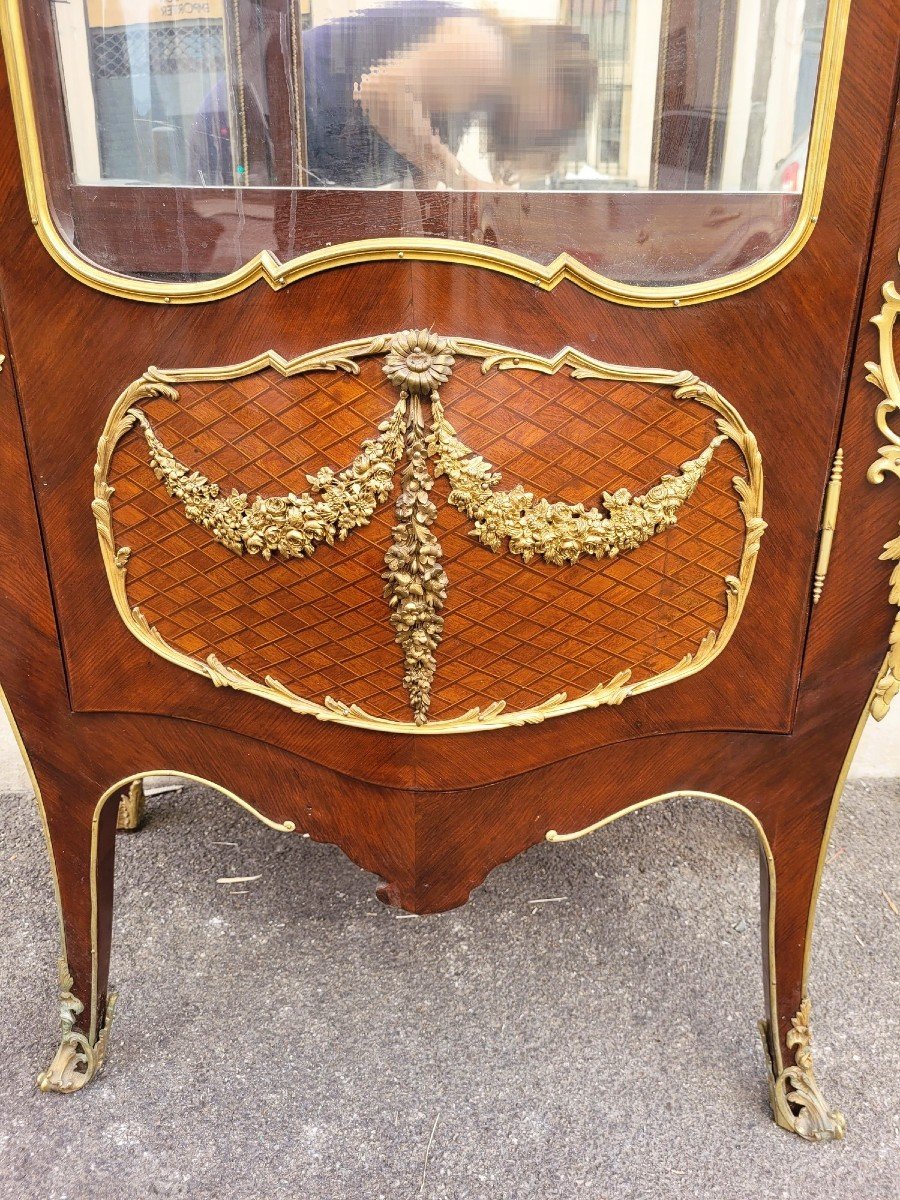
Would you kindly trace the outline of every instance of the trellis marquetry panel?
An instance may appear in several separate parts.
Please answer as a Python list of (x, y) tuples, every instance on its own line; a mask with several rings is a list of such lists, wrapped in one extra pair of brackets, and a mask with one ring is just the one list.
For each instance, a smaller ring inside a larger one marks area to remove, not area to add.
[[(635, 681), (659, 674), (695, 652), (707, 631), (721, 629), (726, 613), (725, 576), (738, 574), (745, 528), (732, 481), (744, 468), (738, 448), (726, 441), (719, 448), (675, 526), (616, 559), (583, 559), (564, 566), (489, 551), (471, 537), (471, 520), (447, 502), (447, 481), (439, 477), (432, 494), (439, 512), (433, 528), (443, 547), (449, 586), (429, 719), (441, 720), (502, 699), (513, 710), (534, 708), (560, 692), (577, 697), (629, 668)], [(186, 517), (149, 468), (145, 442), (136, 429), (120, 440), (109, 471), (116, 542), (129, 547), (127, 596), (171, 646), (201, 661), (211, 654), (255, 680), (270, 677), (318, 703), (334, 696), (379, 717), (409, 720), (402, 657), (394, 640), (380, 578), (395, 516), (392, 497), (342, 543), (319, 546), (310, 558), (287, 560), (234, 554)], [(625, 487), (637, 495), (704, 449), (716, 434), (715, 413), (695, 399), (675, 400), (672, 387), (517, 370), (483, 370), (479, 359), (460, 358), (442, 392), (446, 413), (462, 440), (502, 471), (504, 488), (520, 483), (538, 496), (596, 506), (602, 491)], [(268, 495), (304, 491), (308, 472), (347, 465), (397, 401), (379, 358), (363, 358), (358, 375), (320, 371), (285, 378), (271, 368), (239, 379), (180, 384), (178, 402), (159, 396), (142, 405), (157, 434), (177, 458), (229, 490)]]

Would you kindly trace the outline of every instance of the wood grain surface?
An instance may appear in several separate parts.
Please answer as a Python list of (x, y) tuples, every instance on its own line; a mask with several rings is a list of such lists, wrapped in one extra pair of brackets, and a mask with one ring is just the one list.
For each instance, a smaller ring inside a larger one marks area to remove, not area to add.
[[(618, 308), (564, 283), (551, 293), (475, 269), (435, 264), (372, 264), (331, 271), (275, 294), (262, 284), (226, 301), (176, 309), (124, 301), (88, 290), (53, 264), (34, 234), (19, 171), (8, 93), (0, 93), (0, 276), (8, 364), (0, 377), (0, 469), (5, 491), (0, 534), (0, 677), (40, 786), (61, 894), (67, 958), (88, 1019), (105, 1004), (111, 919), (115, 805), (96, 813), (99, 853), (90, 858), (97, 797), (139, 771), (189, 772), (236, 792), (269, 818), (331, 843), (383, 879), (382, 898), (414, 912), (438, 912), (460, 904), (493, 867), (543, 839), (549, 829), (575, 831), (652, 796), (689, 789), (726, 796), (755, 814), (772, 848), (777, 883), (774, 922), (777, 1045), (787, 1059), (786, 1034), (801, 997), (808, 922), (822, 843), (842, 762), (887, 645), (892, 618), (882, 544), (896, 532), (900, 487), (893, 478), (875, 488), (864, 478), (881, 442), (872, 416), (879, 396), (865, 380), (865, 362), (877, 353), (871, 325), (884, 279), (896, 277), (900, 227), (900, 145), (895, 138), (882, 185), (895, 105), (900, 11), (886, 0), (855, 0), (852, 10), (829, 176), (817, 229), (801, 255), (772, 280), (739, 296), (680, 310)], [(104, 576), (90, 504), (96, 441), (115, 395), (151, 363), (166, 367), (233, 363), (271, 347), (288, 356), (352, 337), (433, 324), (436, 329), (551, 354), (568, 342), (606, 361), (691, 369), (730, 398), (757, 435), (764, 458), (768, 531), (746, 609), (727, 651), (702, 674), (612, 709), (585, 712), (525, 729), (451, 737), (416, 738), (329, 726), (279, 710), (261, 699), (224, 692), (156, 657), (129, 634), (116, 614)], [(844, 488), (831, 568), (820, 604), (811, 612), (810, 594), (823, 494), (839, 438), (845, 452)], [(92, 877), (98, 902), (96, 976), (92, 975)]]

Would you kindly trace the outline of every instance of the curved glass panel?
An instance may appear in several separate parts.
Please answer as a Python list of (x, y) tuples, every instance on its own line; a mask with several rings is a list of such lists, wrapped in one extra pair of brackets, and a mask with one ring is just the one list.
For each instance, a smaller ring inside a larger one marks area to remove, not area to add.
[[(264, 251), (284, 263), (341, 242), (377, 239), (442, 238), (547, 265), (565, 253), (607, 279), (637, 288), (692, 285), (743, 270), (777, 250), (800, 218), (805, 184), (821, 186), (831, 113), (818, 111), (833, 103), (848, 1), (793, 0), (481, 0), (369, 0), (361, 6), (343, 0), (54, 0), (45, 8), (7, 0), (11, 52), (27, 51), (31, 78), (16, 64), (39, 127), (42, 171), (56, 227), (85, 259), (112, 273), (174, 283), (214, 279), (240, 270)], [(820, 86), (824, 46), (830, 86)]]

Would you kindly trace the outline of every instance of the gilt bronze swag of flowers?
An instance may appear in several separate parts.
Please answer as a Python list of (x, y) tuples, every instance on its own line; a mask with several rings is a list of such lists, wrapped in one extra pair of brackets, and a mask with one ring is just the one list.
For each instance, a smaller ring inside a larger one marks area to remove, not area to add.
[(178, 461), (162, 443), (141, 408), (131, 406), (125, 415), (129, 425), (139, 424), (148, 445), (150, 466), (169, 494), (183, 505), (186, 516), (234, 553), (301, 558), (312, 554), (321, 543), (333, 544), (369, 522), (378, 505), (389, 498), (398, 466), (403, 461), (392, 542), (385, 555), (384, 591), (395, 636), (404, 656), (404, 683), (416, 725), (427, 723), (449, 582), (441, 562), (442, 548), (432, 529), (437, 513), (431, 494), (434, 476), (446, 475), (450, 485), (449, 501), (473, 522), (472, 536), (492, 552), (506, 548), (527, 562), (536, 556), (562, 567), (584, 556), (611, 558), (637, 547), (676, 523), (681, 506), (690, 498), (726, 433), (717, 434), (699, 456), (682, 463), (677, 474), (666, 474), (643, 495), (633, 496), (624, 488), (602, 495), (602, 507), (587, 508), (535, 496), (520, 485), (501, 490), (502, 474), (460, 440), (444, 412), (439, 390), (451, 377), (458, 345), (428, 330), (410, 330), (373, 341), (367, 352), (386, 351), (383, 372), (400, 393), (397, 405), (349, 466), (337, 472), (326, 466), (308, 478), (309, 491), (272, 497), (223, 494), (217, 484)]

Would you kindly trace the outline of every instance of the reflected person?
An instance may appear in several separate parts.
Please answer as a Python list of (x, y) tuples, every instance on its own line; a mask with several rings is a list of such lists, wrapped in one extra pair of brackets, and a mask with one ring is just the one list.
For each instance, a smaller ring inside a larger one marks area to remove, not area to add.
[[(597, 70), (585, 36), (567, 26), (516, 21), (435, 0), (406, 0), (383, 7), (364, 9), (304, 31), (302, 42), (307, 148), (307, 182), (310, 186), (451, 188), (466, 189), (503, 186), (517, 178), (543, 178), (560, 169), (567, 147), (583, 130), (594, 97)], [(458, 156), (465, 135), (478, 122), (481, 155), (494, 179), (485, 183), (462, 165)]]

